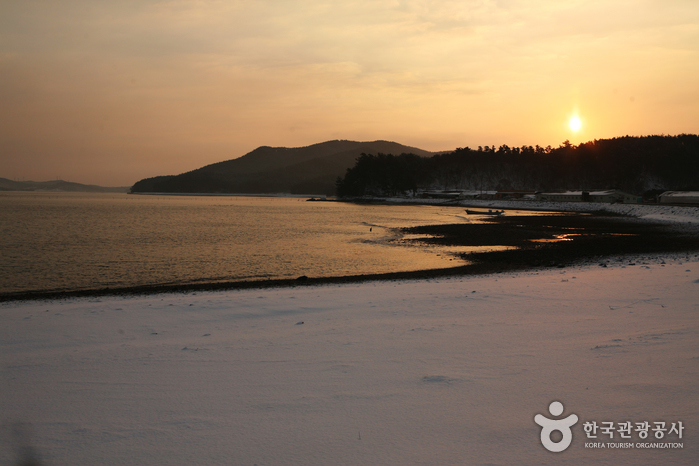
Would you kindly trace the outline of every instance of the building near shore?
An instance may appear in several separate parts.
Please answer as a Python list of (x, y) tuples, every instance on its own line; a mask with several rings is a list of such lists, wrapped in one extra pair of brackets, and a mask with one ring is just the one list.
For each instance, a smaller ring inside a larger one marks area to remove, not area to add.
[(659, 197), (659, 202), (667, 204), (688, 204), (699, 205), (699, 191), (668, 191), (663, 193)]
[(460, 200), (472, 200), (479, 199), (479, 197), (481, 193), (480, 191), (461, 191), (458, 198)]
[(426, 198), (442, 199), (465, 200), (489, 200), (496, 199), (497, 193), (496, 191), (425, 191), (421, 193), (421, 197)]
[(501, 199), (505, 200), (514, 199), (520, 199), (527, 198), (531, 197), (535, 195), (535, 191), (523, 190), (500, 190), (496, 192), (495, 199)]
[(612, 189), (613, 190), (585, 191), (571, 191), (559, 192), (537, 193), (535, 199), (545, 201), (570, 202), (588, 202), (611, 203), (641, 203), (643, 199), (639, 196)]
[(421, 197), (425, 198), (442, 199), (451, 199), (455, 200), (460, 198), (461, 192), (455, 191), (427, 191), (422, 193)]
[(497, 198), (497, 191), (480, 191), (477, 197), (477, 199), (482, 200), (493, 200)]

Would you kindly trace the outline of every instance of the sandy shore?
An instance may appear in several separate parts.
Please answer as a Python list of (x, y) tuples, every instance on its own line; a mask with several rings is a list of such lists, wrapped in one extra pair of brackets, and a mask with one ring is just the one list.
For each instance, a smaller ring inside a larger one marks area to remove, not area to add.
[[(579, 266), (551, 270), (406, 281), (390, 281), (307, 287), (7, 303), (0, 305), (0, 407), (1, 419), (0, 464), (15, 464), (24, 444), (46, 465), (93, 464), (246, 464), (250, 465), (407, 464), (695, 464), (699, 453), (699, 306), (699, 258), (675, 255), (612, 259), (607, 267)], [(561, 417), (577, 414), (571, 446), (559, 454), (543, 448), (535, 414), (554, 418), (546, 409), (556, 399), (566, 407)], [(586, 439), (583, 423), (621, 422), (683, 424), (683, 436), (665, 431), (663, 439), (643, 439), (633, 430), (628, 440), (597, 432), (597, 439)], [(633, 444), (633, 448), (589, 448), (593, 444)], [(675, 448), (641, 448), (651, 442)]]

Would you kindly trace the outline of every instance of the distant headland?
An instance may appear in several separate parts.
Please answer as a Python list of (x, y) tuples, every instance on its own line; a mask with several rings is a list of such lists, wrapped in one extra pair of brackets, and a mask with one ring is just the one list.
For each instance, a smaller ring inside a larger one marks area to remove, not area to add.
[(0, 192), (5, 191), (36, 192), (75, 192), (98, 193), (127, 193), (130, 187), (105, 187), (94, 185), (89, 185), (61, 180), (54, 180), (41, 182), (31, 181), (17, 181), (4, 178), (0, 178)]
[(699, 190), (699, 135), (682, 134), (675, 136), (628, 136), (590, 141), (576, 146), (566, 141), (556, 148), (539, 146), (458, 148), (452, 151), (432, 152), (388, 141), (363, 142), (336, 140), (295, 148), (262, 146), (239, 158), (213, 164), (182, 174), (142, 179), (132, 186), (130, 193), (239, 193), (252, 194), (281, 193), (298, 194), (311, 193), (342, 197), (415, 195), (416, 191), (435, 190), (455, 191), (522, 190), (537, 191), (618, 189), (638, 196), (670, 190)]
[(278, 193), (301, 194), (309, 193), (331, 195), (335, 195), (335, 185), (337, 178), (344, 175), (348, 168), (353, 166), (362, 153), (390, 153), (395, 154), (410, 153), (425, 157), (433, 156), (435, 153), (387, 141), (360, 142), (344, 140), (333, 140), (304, 147), (292, 148), (262, 146), (241, 157), (205, 166), (195, 170), (177, 175), (148, 178), (137, 182), (131, 189), (131, 193), (232, 193), (257, 194)]

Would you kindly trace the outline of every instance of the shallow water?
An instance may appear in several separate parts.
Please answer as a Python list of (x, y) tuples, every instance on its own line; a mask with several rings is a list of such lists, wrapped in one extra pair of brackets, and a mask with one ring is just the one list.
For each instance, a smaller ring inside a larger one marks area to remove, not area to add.
[(396, 228), (419, 225), (479, 221), (460, 207), (359, 205), (335, 202), (307, 202), (303, 199), (278, 197), (190, 196), (146, 196), (119, 194), (33, 193), (0, 193), (0, 293), (42, 290), (71, 290), (163, 284), (289, 278), (301, 276), (337, 276), (405, 271), (450, 267), (465, 264), (453, 253), (464, 252), (464, 248), (431, 247), (403, 242)]

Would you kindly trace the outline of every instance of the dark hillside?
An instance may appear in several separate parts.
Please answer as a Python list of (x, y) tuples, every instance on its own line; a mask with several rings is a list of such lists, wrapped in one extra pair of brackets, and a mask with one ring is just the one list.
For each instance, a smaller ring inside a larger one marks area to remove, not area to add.
[(363, 142), (345, 141), (331, 141), (299, 148), (283, 148), (261, 147), (239, 158), (212, 164), (193, 171), (174, 176), (162, 176), (139, 181), (132, 188), (132, 192), (215, 193), (271, 193), (286, 192), (294, 194), (321, 194), (334, 195), (334, 183), (338, 176), (342, 176), (349, 167), (353, 166), (360, 154), (364, 152), (411, 152), (424, 156), (430, 156), (429, 152), (386, 141)]

